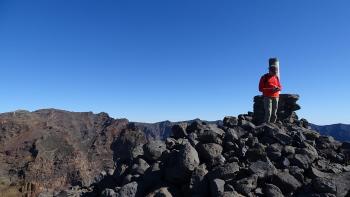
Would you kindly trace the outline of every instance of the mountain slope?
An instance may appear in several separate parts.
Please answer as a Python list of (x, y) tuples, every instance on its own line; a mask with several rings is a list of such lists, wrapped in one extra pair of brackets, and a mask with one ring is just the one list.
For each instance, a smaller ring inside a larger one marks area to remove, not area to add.
[(90, 185), (103, 169), (113, 168), (114, 164), (113, 157), (113, 153), (110, 147), (112, 142), (117, 135), (125, 128), (128, 123), (126, 119), (116, 120), (110, 117), (105, 113), (94, 114), (90, 112), (70, 112), (62, 110), (50, 109), (44, 109), (32, 112), (20, 111), (0, 114), (0, 177), (1, 183), (0, 192), (5, 192), (5, 190), (13, 190), (11, 187), (21, 188), (22, 194), (34, 195), (44, 189), (53, 189), (60, 190), (72, 185)]
[(350, 141), (350, 125), (346, 124), (336, 124), (320, 126), (319, 125), (311, 124), (310, 126), (314, 129), (318, 131), (319, 133), (323, 135), (327, 135), (331, 136), (340, 141)]

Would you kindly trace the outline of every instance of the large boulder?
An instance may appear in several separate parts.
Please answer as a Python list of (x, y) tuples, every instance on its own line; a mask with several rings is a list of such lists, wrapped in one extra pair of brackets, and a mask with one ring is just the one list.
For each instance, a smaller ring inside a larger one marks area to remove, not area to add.
[(225, 181), (221, 179), (215, 179), (210, 182), (210, 186), (211, 196), (222, 196), (224, 192), (224, 189)]
[(177, 150), (172, 151), (168, 156), (165, 162), (165, 179), (171, 183), (176, 184), (180, 184), (189, 180), (191, 174), (194, 169), (198, 166), (200, 162), (198, 154), (195, 148), (194, 148), (188, 143), (183, 146), (181, 150), (177, 151)]
[(154, 140), (149, 142), (143, 146), (144, 155), (147, 160), (151, 162), (153, 162), (159, 159), (164, 151), (166, 150), (166, 146), (164, 142), (159, 140)]
[(281, 190), (276, 186), (272, 184), (266, 184), (264, 188), (264, 194), (268, 197), (284, 197), (284, 196)]
[(303, 185), (294, 177), (287, 172), (279, 172), (273, 176), (272, 183), (277, 186), (281, 189), (283, 193), (288, 194), (286, 193), (291, 193), (295, 191)]
[(223, 149), (221, 145), (214, 143), (209, 143), (205, 144), (199, 144), (197, 149), (200, 157), (204, 161), (209, 161), (214, 159), (220, 156), (222, 152)]
[(251, 173), (256, 175), (260, 178), (264, 178), (268, 176), (271, 176), (277, 173), (277, 169), (275, 167), (272, 162), (268, 161), (264, 162), (265, 161), (256, 161), (258, 162), (253, 162), (249, 167), (249, 169)]
[(337, 188), (335, 183), (333, 179), (327, 178), (321, 178), (319, 177), (312, 180), (312, 185), (314, 190), (320, 193), (331, 193), (336, 194), (337, 192)]
[(235, 173), (239, 171), (240, 168), (238, 163), (236, 162), (230, 162), (232, 163), (227, 163), (222, 166), (217, 167), (212, 170), (209, 175), (211, 179), (219, 178), (225, 180), (231, 178), (235, 175)]
[(257, 183), (258, 177), (257, 175), (252, 175), (252, 176), (235, 181), (234, 186), (235, 189), (240, 193), (244, 195), (249, 196), (251, 191), (255, 189), (257, 187)]
[(192, 197), (193, 196), (208, 196), (209, 188), (209, 184), (208, 180), (206, 176), (208, 172), (205, 165), (203, 164), (195, 168), (195, 169), (192, 174), (190, 181), (189, 189), (190, 189)]

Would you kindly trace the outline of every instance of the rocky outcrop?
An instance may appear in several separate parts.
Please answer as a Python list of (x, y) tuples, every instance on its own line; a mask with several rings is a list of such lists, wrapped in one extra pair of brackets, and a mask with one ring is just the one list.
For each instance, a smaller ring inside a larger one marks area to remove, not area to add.
[(53, 193), (71, 186), (90, 186), (102, 170), (114, 169), (113, 152), (110, 146), (116, 137), (124, 129), (129, 122), (125, 119), (114, 119), (110, 117), (105, 113), (94, 114), (90, 112), (82, 113), (51, 109), (45, 109), (32, 112), (24, 111), (19, 111), (8, 113), (0, 114), (0, 167), (1, 193), (15, 191), (17, 196), (26, 195), (36, 196), (39, 192)]
[[(277, 116), (278, 116), (278, 120), (285, 122), (293, 123), (294, 121), (298, 119), (298, 118), (295, 112), (296, 111), (300, 109), (300, 106), (296, 103), (299, 99), (299, 95), (295, 94), (280, 94), (279, 101)], [(253, 105), (254, 112), (253, 121), (255, 124), (259, 124), (263, 123), (264, 119), (264, 109), (263, 96), (259, 95), (254, 97), (254, 107)]]
[(160, 141), (148, 142), (140, 144), (136, 143), (133, 147), (142, 146), (142, 151), (136, 156), (131, 156), (126, 160), (117, 158), (117, 165), (119, 170), (112, 175), (104, 177), (115, 180), (108, 186), (102, 182), (95, 183), (91, 188), (94, 192), (86, 192), (87, 196), (98, 196), (109, 191), (109, 196), (126, 196), (130, 197), (147, 196), (202, 196), (206, 197), (225, 196), (350, 196), (350, 191), (350, 145), (346, 143), (341, 143), (328, 136), (322, 136), (309, 127), (307, 120), (298, 118), (294, 114), (295, 107), (288, 107), (289, 104), (296, 106), (296, 97), (292, 95), (284, 96), (288, 101), (282, 101), (283, 109), (289, 109), (289, 111), (279, 112), (280, 121), (275, 124), (254, 124), (255, 114), (251, 113), (239, 115), (238, 117), (225, 117), (222, 124), (212, 124), (198, 120), (188, 124), (181, 123), (173, 126), (173, 135), (166, 139), (164, 144)]
[[(145, 125), (141, 123), (130, 123), (124, 119), (112, 119), (107, 114), (75, 113), (51, 109), (32, 112), (22, 111), (0, 115), (1, 126), (0, 141), (0, 174), (1, 178), (0, 191), (2, 195), (15, 191), (20, 196), (94, 196), (127, 197), (159, 196), (176, 197), (185, 196), (206, 197), (223, 196), (350, 196), (350, 144), (346, 142), (342, 143), (329, 136), (324, 136), (311, 129), (307, 120), (298, 118), (295, 112), (299, 108), (297, 95), (281, 95), (279, 116), (276, 124), (261, 123), (261, 96), (255, 97), (254, 111), (236, 116), (226, 116), (223, 121), (209, 122), (199, 120), (171, 123), (170, 134), (163, 133), (162, 137), (153, 137), (157, 134), (145, 130)], [(7, 184), (8, 188), (3, 188), (3, 183)]]

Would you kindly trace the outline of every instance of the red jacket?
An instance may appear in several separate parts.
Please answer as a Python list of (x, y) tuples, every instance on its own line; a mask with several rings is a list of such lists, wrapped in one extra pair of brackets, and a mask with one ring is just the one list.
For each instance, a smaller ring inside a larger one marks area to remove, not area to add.
[(267, 73), (268, 74), (263, 75), (260, 80), (259, 85), (259, 91), (263, 93), (264, 96), (273, 97), (279, 97), (279, 93), (280, 91), (276, 91), (275, 92), (274, 87), (279, 87), (281, 91), (282, 88), (282, 87), (279, 80), (278, 76), (274, 75), (271, 75)]

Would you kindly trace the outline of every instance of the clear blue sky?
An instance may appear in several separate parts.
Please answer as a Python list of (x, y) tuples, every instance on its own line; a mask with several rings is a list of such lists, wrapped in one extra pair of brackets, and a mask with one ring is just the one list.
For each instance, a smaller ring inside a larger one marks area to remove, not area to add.
[(280, 59), (283, 93), (298, 93), (301, 97), (299, 102), (302, 107), (298, 114), (316, 124), (350, 123), (350, 0), (331, 1), (319, 0), (315, 1), (295, 0), (284, 1), (276, 0), (207, 1), (201, 0), (139, 0), (49, 0), (33, 1), (0, 0), (0, 58), (1, 76), (0, 111), (5, 112), (20, 109), (34, 110), (44, 108), (56, 108), (74, 111), (108, 112), (114, 118), (125, 117), (132, 121), (154, 122), (164, 120), (176, 121), (197, 118), (212, 120), (221, 119), (226, 115), (237, 115), (252, 110), (253, 96), (259, 94), (257, 89), (259, 77), (267, 71), (267, 61), (270, 56), (276, 56)]

